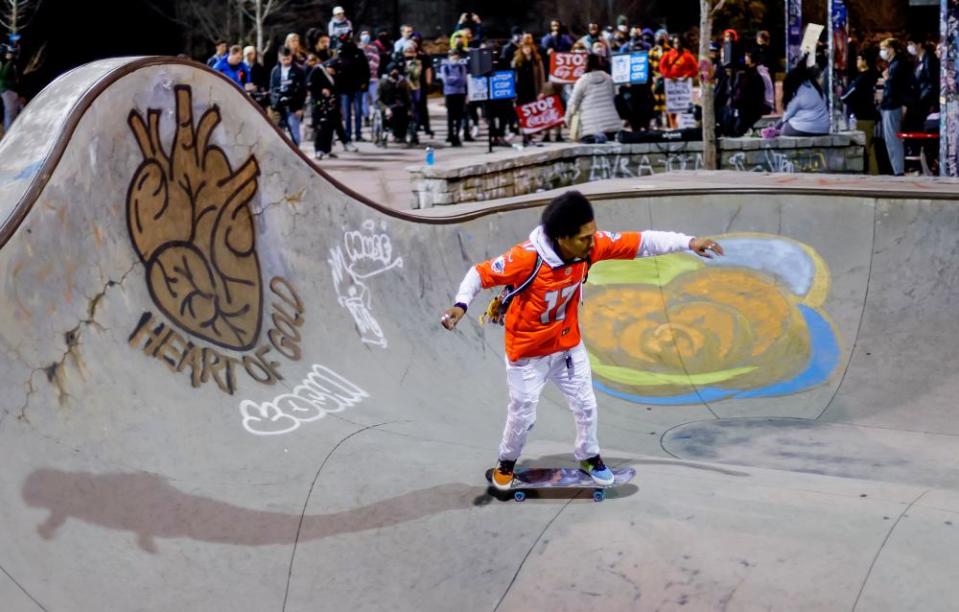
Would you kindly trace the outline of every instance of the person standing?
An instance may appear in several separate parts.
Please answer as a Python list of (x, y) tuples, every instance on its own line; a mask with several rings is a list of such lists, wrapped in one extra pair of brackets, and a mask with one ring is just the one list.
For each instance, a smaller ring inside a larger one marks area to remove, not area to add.
[(2, 99), (4, 111), (3, 122), (4, 134), (8, 133), (20, 110), (20, 100), (18, 92), (18, 73), (16, 65), (16, 49), (8, 45), (0, 62), (0, 99)]
[(229, 48), (229, 53), (217, 63), (215, 70), (224, 74), (242, 88), (246, 90), (250, 80), (250, 68), (243, 60), (242, 49), (239, 45), (235, 45)]
[(655, 33), (655, 45), (648, 51), (649, 72), (653, 85), (654, 107), (653, 105), (654, 116), (658, 125), (662, 126), (666, 124), (665, 115), (666, 108), (665, 91), (665, 82), (661, 70), (661, 61), (666, 52), (670, 49), (668, 42), (668, 31), (661, 29)]
[(904, 175), (904, 144), (897, 134), (901, 131), (902, 122), (911, 101), (914, 84), (913, 74), (906, 62), (900, 56), (900, 45), (896, 39), (888, 38), (880, 42), (880, 57), (889, 64), (884, 73), (885, 80), (880, 108), (882, 121), (882, 134), (894, 176)]
[(306, 95), (306, 77), (304, 69), (294, 63), (292, 50), (285, 47), (280, 50), (278, 57), (278, 64), (273, 68), (270, 79), (270, 95), (272, 108), (278, 113), (280, 120), (279, 124), (281, 129), (286, 128), (294, 144), (300, 146), (300, 129)]
[(415, 34), (416, 46), (416, 57), (421, 66), (419, 89), (421, 93), (418, 101), (416, 105), (416, 111), (418, 115), (418, 129), (422, 130), (429, 138), (433, 138), (434, 134), (432, 129), (428, 106), (429, 91), (434, 81), (435, 71), (433, 65), (432, 58), (425, 52), (421, 37)]
[(411, 102), (408, 145), (412, 146), (419, 144), (418, 132), (420, 123), (420, 105), (421, 97), (424, 93), (422, 87), (422, 73), (424, 69), (423, 63), (418, 57), (418, 45), (414, 43), (406, 47), (404, 54), (404, 76), (408, 83)]
[[(543, 89), (545, 82), (545, 76), (542, 59), (535, 45), (532, 35), (527, 34), (522, 37), (521, 43), (514, 55), (512, 66), (516, 73), (516, 103), (517, 107), (543, 98)], [(523, 146), (529, 145), (531, 141), (531, 136), (523, 133)]]
[(914, 61), (914, 74), (917, 90), (917, 100), (914, 106), (915, 113), (911, 112), (910, 130), (921, 131), (928, 115), (938, 111), (939, 103), (940, 75), (940, 63), (933, 50), (929, 46), (914, 42), (910, 42), (907, 47), (907, 51)]
[(228, 46), (226, 42), (222, 40), (218, 40), (215, 45), (215, 53), (207, 61), (207, 66), (215, 70), (217, 65), (227, 54)]
[(395, 41), (393, 48), (393, 55), (399, 55), (401, 56), (406, 47), (412, 42), (412, 37), (414, 30), (412, 26), (407, 24), (403, 24), (400, 29), (400, 38)]
[(346, 138), (346, 142), (352, 142), (355, 133), (355, 141), (363, 141), (362, 134), (363, 94), (369, 85), (371, 74), (368, 60), (364, 52), (360, 50), (352, 39), (352, 32), (341, 33), (339, 40), (339, 50), (337, 58), (338, 69), (336, 78), (337, 90), (339, 95), (341, 112), (343, 115)]
[(339, 48), (340, 41), (342, 34), (350, 34), (352, 37), (353, 28), (350, 20), (346, 17), (344, 8), (340, 6), (336, 6), (333, 10), (333, 16), (328, 25), (328, 34), (333, 46), (334, 51)]
[(448, 59), (441, 64), (440, 71), (440, 77), (443, 83), (443, 90), (447, 112), (447, 124), (448, 134), (447, 138), (453, 147), (461, 147), (460, 131), (462, 127), (466, 101), (468, 77), (466, 65), (462, 61), (461, 51), (455, 48), (449, 51)]
[(265, 108), (269, 106), (270, 98), (269, 94), (270, 80), (270, 75), (264, 65), (259, 62), (258, 54), (256, 48), (251, 45), (244, 48), (243, 52), (244, 60), (250, 68), (250, 78), (249, 82), (252, 87), (249, 90), (252, 98), (260, 105)]
[(328, 157), (337, 157), (332, 151), (332, 141), (336, 126), (339, 122), (339, 115), (337, 111), (337, 101), (334, 93), (335, 87), (334, 81), (327, 69), (322, 63), (318, 63), (310, 72), (308, 77), (307, 86), (312, 102), (312, 118), (314, 129), (314, 156), (318, 161)]
[(379, 73), (380, 69), (381, 55), (380, 49), (371, 38), (371, 35), (368, 29), (360, 32), (360, 42), (358, 46), (363, 52), (367, 60), (369, 66), (370, 76), (368, 87), (363, 96), (363, 104), (362, 113), (364, 118), (364, 122), (368, 124), (372, 120), (371, 111), (375, 105)]
[(454, 330), (480, 289), (500, 286), (524, 287), (505, 306), (505, 311), (495, 319), (505, 325), (506, 376), (509, 393), (506, 422), (498, 450), (498, 460), (492, 476), (493, 485), (499, 490), (508, 490), (512, 484), (515, 466), (536, 418), (536, 408), (545, 383), (552, 381), (566, 397), (576, 424), (574, 455), (580, 466), (599, 486), (611, 484), (614, 476), (602, 461), (597, 435), (597, 402), (592, 386), (590, 361), (577, 324), (582, 288), (591, 265), (602, 260), (632, 259), (688, 250), (706, 258), (723, 254), (723, 248), (714, 241), (672, 232), (650, 231), (617, 233), (598, 231), (591, 203), (580, 192), (569, 191), (552, 200), (542, 212), (540, 225), (534, 228), (526, 242), (516, 245), (500, 256), (469, 268), (457, 292), (454, 305), (443, 313), (441, 324), (448, 330)]
[(855, 118), (856, 128), (865, 134), (865, 151), (867, 159), (867, 170), (870, 175), (875, 175), (879, 173), (874, 140), (875, 126), (880, 117), (875, 101), (875, 90), (879, 75), (875, 68), (871, 57), (861, 50), (856, 58), (857, 74), (842, 97), (848, 115)]

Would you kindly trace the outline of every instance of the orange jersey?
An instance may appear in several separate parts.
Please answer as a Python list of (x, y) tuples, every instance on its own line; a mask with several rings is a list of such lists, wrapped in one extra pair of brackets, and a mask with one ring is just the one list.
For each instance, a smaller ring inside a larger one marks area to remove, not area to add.
[[(508, 358), (513, 361), (523, 358), (540, 356), (571, 349), (579, 344), (581, 337), (578, 322), (578, 310), (581, 299), (582, 285), (587, 275), (587, 262), (580, 260), (553, 269), (544, 262), (533, 282), (513, 298), (505, 318), (505, 347)], [(484, 288), (505, 285), (519, 286), (530, 276), (536, 263), (537, 253), (532, 243), (528, 241), (513, 247), (500, 257), (475, 265)], [(633, 259), (638, 255), (642, 235), (638, 232), (613, 233), (600, 231), (596, 233), (590, 257), (591, 264), (608, 259)]]

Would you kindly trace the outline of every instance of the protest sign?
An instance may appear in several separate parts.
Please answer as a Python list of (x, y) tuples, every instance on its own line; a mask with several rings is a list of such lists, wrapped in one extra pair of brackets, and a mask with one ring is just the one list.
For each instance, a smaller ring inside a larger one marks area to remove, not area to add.
[(692, 80), (688, 78), (684, 79), (665, 79), (664, 81), (666, 100), (666, 111), (672, 113), (679, 113), (688, 111), (689, 107), (692, 103)]
[(561, 125), (564, 121), (564, 114), (561, 102), (558, 96), (554, 95), (516, 107), (517, 114), (521, 131), (525, 134), (530, 134)]
[(584, 52), (555, 52), (550, 55), (550, 66), (549, 81), (556, 83), (574, 83), (585, 72), (588, 54)]

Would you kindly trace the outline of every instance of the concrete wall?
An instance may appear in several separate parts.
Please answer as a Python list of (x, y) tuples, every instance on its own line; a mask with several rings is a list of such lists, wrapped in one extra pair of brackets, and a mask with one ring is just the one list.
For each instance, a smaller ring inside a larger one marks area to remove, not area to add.
[[(412, 186), (418, 208), (515, 196), (604, 179), (637, 177), (673, 171), (703, 169), (702, 142), (583, 145), (579, 144), (535, 150), (519, 155), (508, 153), (492, 154), (484, 164), (446, 164), (410, 167)], [(864, 135), (859, 132), (814, 137), (765, 139), (749, 138), (725, 138), (720, 141), (720, 169), (748, 172), (802, 173), (861, 173), (863, 169)]]

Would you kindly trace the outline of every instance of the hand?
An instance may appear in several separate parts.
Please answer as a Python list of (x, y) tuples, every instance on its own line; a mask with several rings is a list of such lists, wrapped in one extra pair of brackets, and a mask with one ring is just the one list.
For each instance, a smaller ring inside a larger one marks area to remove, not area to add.
[(331, 96), (331, 90), (325, 88), (321, 90), (321, 92), (324, 97), (328, 97)]
[(453, 330), (459, 321), (465, 315), (465, 311), (458, 306), (454, 306), (445, 311), (445, 312), (441, 319), (441, 323), (447, 330)]
[(713, 240), (704, 238), (694, 238), (690, 240), (689, 249), (693, 251), (699, 256), (710, 259), (714, 257), (708, 252), (711, 251), (719, 255), (724, 255), (724, 252), (721, 246)]
[(390, 108), (386, 108), (385, 111), (385, 115), (387, 119), (388, 119), (392, 118), (393, 114), (392, 110)]
[(304, 113), (302, 110), (298, 110), (300, 111), (295, 111), (294, 114), (297, 118), (298, 119), (302, 120)]

